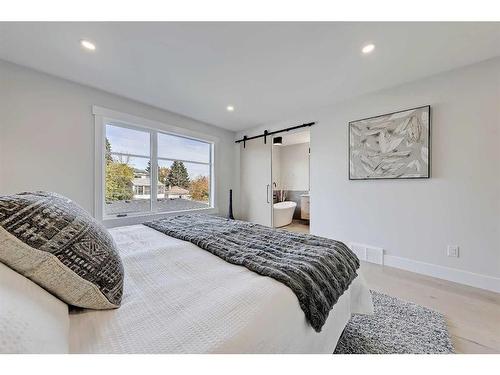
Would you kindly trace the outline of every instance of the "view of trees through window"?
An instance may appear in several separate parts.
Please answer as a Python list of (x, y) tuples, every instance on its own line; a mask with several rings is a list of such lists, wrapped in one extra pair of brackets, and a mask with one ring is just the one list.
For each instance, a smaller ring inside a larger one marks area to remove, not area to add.
[[(132, 129), (109, 123), (106, 127), (105, 150), (105, 215), (112, 216), (153, 211), (159, 212), (178, 211), (205, 208), (210, 207), (211, 148), (211, 144), (197, 140), (151, 131), (144, 131)], [(150, 162), (157, 159), (157, 187), (155, 193), (151, 188), (152, 167)], [(156, 158), (151, 158), (151, 151), (150, 142), (151, 132), (157, 137)]]

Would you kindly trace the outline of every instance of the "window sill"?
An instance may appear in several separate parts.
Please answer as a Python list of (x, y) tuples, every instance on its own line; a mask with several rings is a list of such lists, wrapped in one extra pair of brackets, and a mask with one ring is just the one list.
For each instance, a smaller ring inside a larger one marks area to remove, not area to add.
[(102, 221), (106, 228), (112, 228), (114, 227), (141, 224), (147, 221), (151, 221), (165, 217), (177, 215), (184, 215), (196, 213), (217, 214), (219, 211), (217, 207), (209, 207), (207, 208), (203, 208), (187, 210), (164, 212), (159, 212), (137, 213), (129, 214), (125, 217), (104, 217)]

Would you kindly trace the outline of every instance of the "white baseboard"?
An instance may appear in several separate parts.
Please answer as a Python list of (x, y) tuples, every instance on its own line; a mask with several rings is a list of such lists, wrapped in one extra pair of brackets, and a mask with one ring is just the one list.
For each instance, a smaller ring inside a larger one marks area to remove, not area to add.
[(462, 270), (441, 266), (390, 255), (384, 255), (384, 265), (438, 278), (474, 287), (500, 293), (500, 278), (478, 274)]

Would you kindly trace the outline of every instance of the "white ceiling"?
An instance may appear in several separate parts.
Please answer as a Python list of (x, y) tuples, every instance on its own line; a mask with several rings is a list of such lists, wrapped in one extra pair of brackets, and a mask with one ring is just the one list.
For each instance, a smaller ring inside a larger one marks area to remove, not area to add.
[[(333, 23), (0, 23), (0, 58), (181, 114), (234, 131), (283, 119), (307, 109), (328, 105), (335, 102), (483, 60), (500, 55), (500, 23)], [(96, 42), (97, 50), (93, 53), (83, 50), (78, 44), (83, 37)], [(363, 57), (359, 49), (368, 41), (376, 44), (375, 53)], [(230, 103), (236, 110), (230, 114), (225, 109)]]

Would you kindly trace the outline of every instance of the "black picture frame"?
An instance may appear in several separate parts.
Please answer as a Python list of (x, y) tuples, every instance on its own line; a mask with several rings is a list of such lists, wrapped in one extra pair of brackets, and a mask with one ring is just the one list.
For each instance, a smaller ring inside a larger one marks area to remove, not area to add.
[[(364, 118), (348, 122), (348, 128), (347, 126), (348, 138), (348, 180), (352, 181), (381, 180), (425, 180), (431, 178), (431, 156), (432, 152), (431, 139), (431, 122), (432, 118), (431, 113), (431, 105), (425, 105), (416, 107), (400, 110), (388, 113)], [(409, 177), (383, 177), (361, 178), (351, 178), (351, 128), (352, 124), (361, 121), (374, 119), (393, 115), (399, 113), (421, 109), (427, 108), (428, 124), (428, 155), (427, 172), (427, 176)]]

